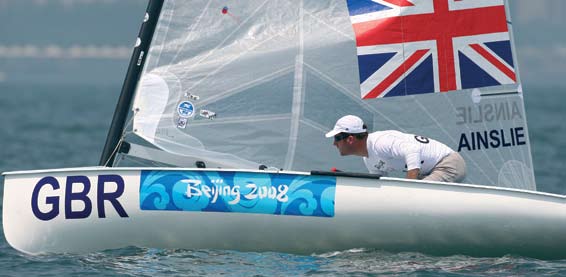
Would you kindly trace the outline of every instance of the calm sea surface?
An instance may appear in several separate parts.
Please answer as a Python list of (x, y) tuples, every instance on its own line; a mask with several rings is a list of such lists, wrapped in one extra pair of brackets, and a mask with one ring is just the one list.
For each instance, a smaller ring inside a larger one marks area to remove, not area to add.
[[(139, 276), (162, 275), (235, 275), (241, 276), (346, 275), (476, 276), (485, 275), (501, 276), (520, 275), (532, 276), (547, 275), (566, 275), (566, 260), (546, 261), (516, 256), (509, 256), (490, 258), (476, 258), (464, 256), (435, 257), (417, 253), (389, 253), (371, 249), (352, 249), (347, 251), (306, 256), (277, 253), (244, 253), (235, 251), (129, 248), (79, 255), (59, 255), (29, 256), (13, 250), (6, 242), (2, 233), (0, 237), (0, 276), (40, 275), (44, 276), (75, 275), (118, 275)], [(40, 86), (27, 85), (13, 86), (0, 84), (0, 172), (16, 170), (85, 166), (97, 165), (120, 87)], [(544, 89), (526, 88), (525, 97), (536, 177), (539, 190), (555, 193), (566, 194), (566, 163), (564, 159), (566, 155), (566, 105), (562, 96), (566, 89)]]

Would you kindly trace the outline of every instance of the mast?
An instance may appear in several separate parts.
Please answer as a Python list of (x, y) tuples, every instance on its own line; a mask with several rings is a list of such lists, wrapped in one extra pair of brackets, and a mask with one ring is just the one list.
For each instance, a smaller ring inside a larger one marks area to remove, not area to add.
[(116, 107), (103, 151), (100, 160), (99, 165), (104, 166), (108, 165), (112, 167), (116, 153), (116, 149), (122, 135), (133, 96), (144, 65), (147, 54), (159, 17), (164, 0), (149, 0), (146, 12), (130, 62), (126, 76), (122, 87), (121, 94)]

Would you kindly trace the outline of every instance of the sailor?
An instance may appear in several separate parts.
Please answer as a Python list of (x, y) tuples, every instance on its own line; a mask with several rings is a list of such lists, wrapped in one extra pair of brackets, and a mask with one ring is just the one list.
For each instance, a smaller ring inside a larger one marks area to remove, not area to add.
[(361, 156), (370, 173), (380, 174), (384, 176), (393, 171), (405, 171), (407, 179), (419, 179), (431, 181), (452, 182), (460, 182), (464, 179), (466, 172), (466, 164), (461, 155), (442, 143), (426, 137), (404, 133), (394, 130), (378, 131), (368, 134), (367, 129), (361, 118), (353, 115), (346, 115), (338, 120), (332, 130), (325, 135), (329, 138), (334, 137), (334, 143), (342, 156), (351, 155)]

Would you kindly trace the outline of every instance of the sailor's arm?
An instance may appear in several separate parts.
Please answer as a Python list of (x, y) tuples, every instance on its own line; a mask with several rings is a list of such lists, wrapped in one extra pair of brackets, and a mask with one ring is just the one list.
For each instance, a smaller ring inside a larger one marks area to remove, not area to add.
[(409, 179), (418, 179), (419, 173), (420, 173), (421, 163), (420, 146), (415, 143), (403, 143), (399, 152), (401, 152), (404, 158), (407, 169), (406, 178)]

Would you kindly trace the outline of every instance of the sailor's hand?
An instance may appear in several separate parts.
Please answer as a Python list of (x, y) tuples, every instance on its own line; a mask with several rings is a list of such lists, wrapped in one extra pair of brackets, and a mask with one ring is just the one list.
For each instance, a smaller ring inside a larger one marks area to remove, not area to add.
[(419, 173), (420, 173), (420, 169), (416, 168), (414, 169), (410, 169), (412, 170), (407, 171), (406, 178), (409, 179), (418, 179)]

